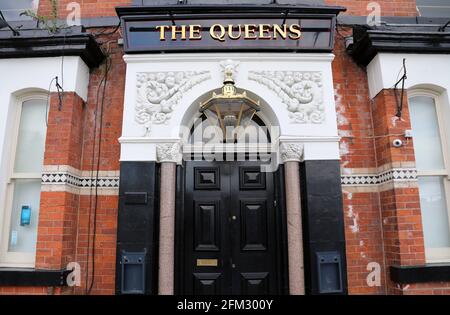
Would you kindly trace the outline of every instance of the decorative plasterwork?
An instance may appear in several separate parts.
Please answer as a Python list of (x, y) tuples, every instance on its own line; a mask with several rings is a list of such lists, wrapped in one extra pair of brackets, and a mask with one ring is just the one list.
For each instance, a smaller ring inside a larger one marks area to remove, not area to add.
[(280, 152), (281, 160), (283, 163), (291, 161), (294, 161), (299, 162), (303, 160), (304, 151), (304, 147), (303, 144), (297, 143), (282, 143), (280, 147)]
[(231, 72), (233, 77), (237, 74), (237, 69), (239, 65), (239, 63), (238, 61), (234, 61), (230, 59), (226, 59), (228, 60), (221, 61), (220, 64), (223, 73), (226, 73), (227, 71)]
[(137, 123), (143, 125), (145, 129), (144, 136), (149, 136), (152, 124), (162, 124), (167, 123), (171, 116), (171, 114), (183, 96), (183, 94), (196, 85), (211, 78), (210, 71), (179, 71), (177, 72), (155, 72), (137, 73), (137, 89), (136, 114), (135, 119)]
[(161, 163), (162, 162), (172, 162), (177, 163), (181, 160), (182, 154), (181, 149), (181, 145), (178, 143), (165, 143), (161, 144), (158, 144), (156, 148), (157, 157), (157, 161)]
[(322, 72), (288, 71), (249, 71), (249, 79), (259, 83), (267, 87), (277, 94), (286, 106), (292, 123), (305, 124), (322, 124), (325, 120), (325, 108), (323, 101)]

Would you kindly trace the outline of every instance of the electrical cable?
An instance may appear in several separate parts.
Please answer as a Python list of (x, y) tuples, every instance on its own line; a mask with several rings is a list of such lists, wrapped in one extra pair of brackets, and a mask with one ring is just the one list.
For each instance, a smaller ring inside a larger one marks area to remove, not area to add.
[(118, 31), (121, 25), (121, 22), (118, 22), (120, 23), (116, 26), (115, 27), (112, 31), (108, 32), (105, 32), (109, 29), (107, 28), (106, 28), (102, 31), (101, 32), (93, 33), (91, 34), (95, 37), (100, 36), (111, 35), (117, 32), (117, 29)]
[[(98, 182), (100, 165), (101, 147), (101, 143), (103, 128), (103, 115), (106, 92), (106, 88), (108, 81), (108, 74), (112, 66), (108, 55), (105, 62), (105, 73), (99, 85), (99, 89), (97, 90), (96, 105), (94, 115), (94, 136), (93, 149), (91, 163), (92, 168), (91, 171), (91, 178), (93, 178), (96, 140), (97, 130), (97, 119), (99, 122), (99, 130), (98, 134), (99, 136), (97, 154), (95, 182), (91, 183), (95, 185), (95, 203), (92, 202), (92, 184), (91, 188), (89, 212), (88, 241), (88, 250), (86, 264), (86, 294), (90, 294), (93, 288), (95, 280), (94, 281), (95, 269), (95, 246), (96, 238), (97, 216), (96, 214), (98, 205)], [(92, 258), (91, 281), (88, 289), (89, 269), (89, 252), (91, 233), (90, 235), (91, 227), (91, 215), (92, 209), (94, 209), (93, 220), (93, 236), (91, 254)], [(100, 112), (99, 109), (99, 103), (100, 91), (102, 89), (101, 96), (100, 107)], [(99, 120), (98, 115), (100, 115)]]
[(49, 103), (50, 99), (51, 87), (54, 81), (57, 80), (57, 77), (54, 77), (50, 82), (48, 89), (47, 98), (46, 106), (45, 119), (46, 125), (48, 128), (48, 121)]
[(335, 28), (336, 32), (342, 39), (346, 40), (348, 38), (352, 36), (348, 35), (350, 36), (346, 36), (342, 35), (340, 31), (339, 32), (339, 27), (344, 27), (344, 25), (336, 23), (336, 27)]
[(0, 17), (5, 23), (8, 28), (12, 31), (14, 37), (15, 36), (20, 36), (20, 32), (13, 28), (6, 20), (1, 10), (0, 11)]
[(445, 25), (441, 26), (438, 30), (438, 32), (444, 32), (446, 28), (450, 25), (450, 19)]
[[(403, 72), (403, 76), (395, 83), (394, 87), (394, 91), (397, 108), (397, 112), (396, 115), (399, 119), (400, 118), (402, 117), (403, 103), (404, 91), (405, 82), (407, 78), (406, 61), (405, 57), (404, 59), (403, 57), (403, 64), (402, 68)], [(401, 95), (400, 101), (398, 100), (397, 87), (397, 85), (401, 82), (402, 82)]]

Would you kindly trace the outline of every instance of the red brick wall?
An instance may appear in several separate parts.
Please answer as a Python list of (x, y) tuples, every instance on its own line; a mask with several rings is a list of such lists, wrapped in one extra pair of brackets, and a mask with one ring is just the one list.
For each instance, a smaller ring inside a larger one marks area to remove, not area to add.
[[(78, 2), (81, 7), (81, 14), (82, 18), (106, 16), (116, 16), (115, 7), (120, 6), (132, 5), (132, 0), (79, 0)], [(386, 16), (417, 16), (415, 0), (397, 0), (393, 1), (387, 0), (379, 0), (375, 2), (381, 5), (381, 15)], [(347, 11), (343, 14), (362, 16), (366, 16), (372, 11), (367, 9), (367, 5), (375, 1), (369, 0), (326, 0), (325, 3), (331, 5), (337, 5), (346, 7)], [(51, 9), (50, 0), (41, 0), (39, 6), (39, 13), (48, 17), (51, 13)], [(59, 17), (65, 17), (71, 12), (66, 10), (67, 4), (73, 2), (72, 0), (58, 0)]]
[[(357, 188), (343, 186), (348, 271), (347, 269), (349, 294), (449, 294), (449, 283), (432, 283), (405, 285), (401, 286), (389, 280), (389, 265), (419, 265), (425, 263), (424, 244), (418, 187), (392, 188), (387, 187)], [(411, 127), (406, 94), (403, 101), (402, 119), (398, 119), (395, 115), (397, 111), (397, 104), (393, 90), (382, 90), (372, 101), (368, 94), (366, 70), (356, 65), (345, 51), (343, 36), (351, 34), (348, 29), (340, 28), (340, 32), (336, 35), (335, 58), (333, 65), (333, 74), (339, 134), (341, 138), (341, 164), (343, 175), (356, 170), (361, 173), (377, 172), (377, 168), (384, 166), (390, 168), (394, 165), (413, 165), (415, 160), (412, 140), (406, 140), (403, 136), (405, 131)], [(377, 262), (382, 267), (380, 287), (369, 287), (365, 281), (369, 273), (366, 266), (370, 262)], [(398, 148), (392, 147), (392, 141), (397, 138), (404, 140), (404, 146)]]
[(417, 16), (418, 14), (416, 8), (416, 0), (380, 0), (376, 1), (368, 0), (325, 0), (326, 4), (343, 6), (347, 8), (347, 11), (342, 14), (362, 16), (367, 16), (373, 9), (368, 10), (367, 5), (370, 3), (378, 3), (381, 8), (381, 16)]
[[(368, 169), (377, 167), (373, 137), (371, 102), (368, 92), (367, 75), (365, 69), (358, 66), (346, 52), (342, 36), (346, 36), (351, 33), (349, 29), (340, 28), (340, 32), (336, 35), (334, 52), (336, 56), (332, 65), (338, 127), (341, 138), (340, 148), (341, 154), (341, 169)], [(343, 187), (347, 264), (348, 286), (349, 294), (380, 294), (385, 293), (385, 273), (383, 253), (381, 218), (379, 208), (379, 192), (359, 192)], [(382, 283), (380, 287), (368, 287), (366, 280), (369, 273), (366, 266), (371, 262), (376, 262), (380, 264), (381, 268)]]
[[(97, 222), (95, 244), (95, 265), (94, 284), (92, 288), (91, 294), (114, 294), (115, 290), (115, 270), (116, 248), (117, 214), (118, 200), (118, 196), (98, 196)], [(81, 286), (75, 289), (75, 294), (85, 294), (86, 280), (90, 288), (92, 281), (92, 245), (88, 249), (88, 238), (91, 244), (94, 242), (93, 231), (93, 213), (91, 209), (91, 225), (90, 234), (88, 229), (90, 206), (91, 203), (90, 196), (80, 196), (79, 216), (78, 243), (76, 261), (80, 263), (82, 271), (82, 277)], [(88, 266), (90, 267), (86, 276), (86, 260), (89, 253)]]
[(339, 134), (342, 138), (341, 143), (341, 166), (349, 168), (365, 168), (376, 167), (375, 155), (373, 139), (373, 133), (371, 111), (371, 101), (369, 97), (367, 78), (367, 74), (364, 68), (358, 66), (346, 52), (342, 36), (346, 36), (351, 34), (349, 30), (340, 28), (340, 32), (335, 36), (335, 47), (334, 52), (336, 56), (332, 64), (336, 109)]
[[(346, 251), (347, 265), (348, 287), (349, 294), (381, 294), (385, 293), (385, 275), (383, 251), (383, 240), (381, 230), (381, 220), (379, 208), (379, 197), (378, 193), (368, 192), (357, 193), (353, 192), (346, 192), (344, 187), (344, 192), (343, 196), (344, 200)], [(367, 265), (372, 262), (380, 263), (381, 269), (381, 286), (368, 287), (367, 280), (368, 275), (371, 270), (367, 270)]]
[(399, 90), (396, 97), (394, 90), (383, 90), (375, 97), (373, 105), (373, 118), (375, 141), (377, 156), (377, 165), (382, 165), (393, 162), (415, 162), (413, 141), (404, 141), (404, 145), (399, 148), (392, 147), (392, 142), (398, 138), (402, 138), (406, 130), (411, 129), (411, 125), (407, 103), (408, 103), (406, 93), (404, 93), (402, 117), (400, 118), (396, 117), (397, 109), (397, 101), (400, 105), (401, 92)]
[(75, 168), (79, 169), (81, 165), (80, 155), (82, 151), (83, 133), (82, 135), (83, 123), (83, 112), (84, 102), (79, 96), (73, 93), (64, 93), (63, 98), (63, 103), (60, 109), (59, 97), (57, 93), (52, 93), (50, 103), (47, 132), (46, 144), (44, 160), (44, 165), (69, 165)]
[[(81, 18), (99, 17), (112, 16), (116, 16), (115, 8), (119, 6), (124, 6), (131, 5), (133, 1), (131, 0), (79, 0), (75, 2), (80, 4), (81, 10)], [(72, 2), (74, 2), (73, 0), (58, 0), (58, 15), (62, 18), (67, 16), (71, 11), (67, 11), (67, 5)], [(39, 4), (39, 14), (46, 16), (51, 16), (51, 4), (50, 0), (41, 0)]]
[[(61, 191), (42, 191), (36, 257), (36, 268), (57, 270), (65, 269), (69, 262), (78, 262), (81, 266), (82, 286), (75, 288), (13, 287), (0, 287), (0, 294), (85, 294), (86, 276), (90, 287), (92, 267), (92, 244), (94, 240), (94, 226), (95, 196)], [(100, 84), (105, 72), (105, 63), (98, 68), (91, 70), (87, 103), (74, 93), (64, 93), (62, 106), (60, 111), (58, 93), (51, 93), (44, 164), (46, 166), (68, 165), (78, 170), (90, 171), (97, 166), (97, 162), (99, 130), (97, 129), (94, 142), (94, 129), (95, 111), (98, 107), (97, 124), (100, 125), (100, 104), (97, 99)], [(100, 171), (119, 171), (120, 146), (118, 140), (121, 134), (123, 109), (123, 100), (125, 76), (125, 65), (122, 58), (124, 52), (116, 45), (118, 34), (111, 36), (100, 36), (98, 40), (111, 60), (105, 94), (102, 125), (103, 125), (100, 162), (99, 167)], [(115, 261), (118, 195), (99, 195), (96, 212), (97, 220), (95, 243), (95, 279), (91, 294), (114, 294), (115, 274)], [(86, 261), (88, 252), (89, 273), (86, 273)], [(94, 150), (94, 160), (92, 155)]]
[[(123, 49), (117, 45), (118, 32), (113, 36), (101, 36), (97, 38), (103, 45), (104, 50), (108, 52), (111, 62), (111, 67), (108, 73), (108, 78), (104, 102), (103, 117), (103, 126), (101, 146), (101, 153), (100, 170), (119, 170), (120, 161), (120, 146), (118, 141), (122, 132), (122, 123), (126, 68), (123, 59)], [(97, 100), (98, 92), (102, 93), (103, 88), (99, 91), (98, 87), (105, 73), (105, 66), (103, 63), (100, 67), (91, 71), (85, 118), (83, 149), (81, 164), (82, 170), (91, 170), (93, 166), (92, 163), (92, 154), (94, 138), (94, 115), (96, 106), (100, 109), (100, 103), (97, 104)], [(94, 158), (96, 161), (98, 146), (98, 136), (99, 130), (97, 130)], [(100, 121), (100, 115), (97, 115), (97, 124), (99, 127)]]

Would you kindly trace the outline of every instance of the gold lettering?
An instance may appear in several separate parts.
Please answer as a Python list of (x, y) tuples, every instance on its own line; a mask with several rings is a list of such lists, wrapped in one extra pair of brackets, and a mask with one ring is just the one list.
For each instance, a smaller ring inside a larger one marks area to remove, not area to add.
[[(219, 24), (215, 24), (211, 26), (210, 30), (210, 34), (213, 39), (221, 41), (224, 41), (226, 30), (225, 32), (225, 27)], [(221, 33), (216, 33), (216, 29), (219, 28), (219, 32)]]
[(278, 34), (284, 39), (286, 39), (287, 35), (287, 25), (285, 24), (281, 25), (283, 26), (283, 30), (279, 25), (274, 24), (274, 38), (276, 39), (278, 38)]
[(238, 33), (239, 32), (237, 36), (234, 36), (233, 29), (234, 28), (233, 25), (228, 25), (228, 37), (233, 40), (236, 40), (240, 38), (242, 34), (242, 29), (241, 24), (239, 24), (237, 25), (238, 29)]
[(177, 26), (172, 26), (172, 40), (176, 40), (178, 38), (175, 36), (179, 33), (181, 34), (181, 38), (182, 40), (186, 40), (186, 25), (181, 25), (180, 29), (179, 30)]
[(165, 31), (169, 29), (169, 26), (165, 25), (161, 25), (163, 26), (156, 26), (156, 29), (160, 31), (160, 39), (161, 41), (165, 41)]
[[(232, 40), (237, 40), (243, 37), (246, 40), (254, 40), (258, 39), (262, 40), (279, 39), (277, 38), (297, 40), (300, 39), (302, 35), (300, 24), (285, 25), (287, 24), (236, 24), (238, 25), (229, 24), (225, 26), (220, 24), (215, 24), (210, 27), (209, 32), (212, 39), (224, 42), (228, 38)], [(171, 30), (171, 38), (174, 42), (178, 39), (185, 40), (201, 40), (203, 28), (198, 24), (194, 24), (190, 25), (184, 25), (176, 26), (162, 25), (154, 27), (159, 31), (161, 41), (166, 41), (166, 32)]]
[(296, 40), (300, 39), (301, 35), (301, 30), (299, 25), (297, 24), (291, 24), (289, 28), (290, 33), (289, 36), (290, 39)]
[(270, 31), (271, 27), (269, 24), (259, 24), (259, 39), (271, 39)]
[(246, 24), (245, 26), (244, 24), (245, 39), (257, 39), (256, 34), (255, 36), (256, 26), (255, 24)]
[(200, 40), (202, 38), (201, 31), (201, 25), (190, 25), (189, 30), (190, 36), (189, 34), (189, 39), (192, 40)]

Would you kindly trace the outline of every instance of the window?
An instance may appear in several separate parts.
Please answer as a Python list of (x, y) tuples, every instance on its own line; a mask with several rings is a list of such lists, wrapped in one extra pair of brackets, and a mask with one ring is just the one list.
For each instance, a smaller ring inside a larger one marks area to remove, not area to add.
[(13, 142), (9, 164), (9, 175), (6, 188), (6, 202), (3, 213), (3, 227), (1, 235), (0, 262), (2, 266), (34, 267), (40, 201), (42, 169), (45, 145), (46, 131), (47, 95), (35, 95), (21, 99), (18, 103), (13, 131)]
[(0, 9), (4, 16), (7, 21), (17, 21), (31, 19), (28, 17), (19, 15), (26, 10), (31, 9), (37, 9), (39, 1), (37, 0), (2, 0), (0, 4)]
[(420, 200), (427, 262), (437, 262), (450, 261), (450, 182), (448, 141), (445, 136), (443, 118), (443, 111), (440, 107), (438, 95), (431, 94), (424, 91), (416, 91), (409, 95), (409, 106), (414, 139), (414, 146), (418, 176)]
[(417, 9), (418, 9), (420, 16), (427, 17), (450, 17), (450, 2), (447, 0), (416, 0)]

